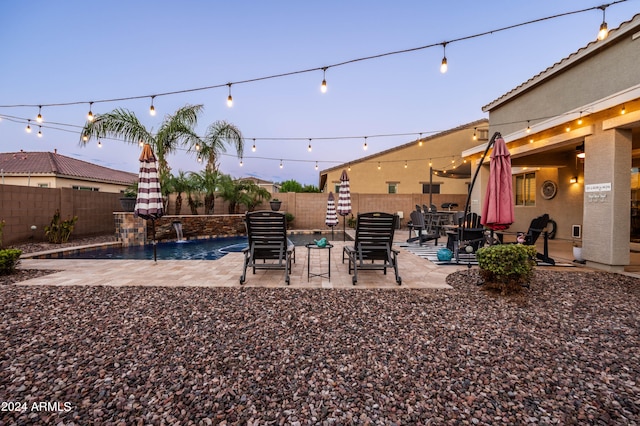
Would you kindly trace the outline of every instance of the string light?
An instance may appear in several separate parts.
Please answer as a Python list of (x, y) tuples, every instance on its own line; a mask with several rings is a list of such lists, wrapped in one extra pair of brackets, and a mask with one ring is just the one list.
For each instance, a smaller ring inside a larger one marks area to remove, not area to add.
[(605, 15), (606, 7), (608, 7), (608, 5), (602, 5), (598, 7), (598, 8), (602, 10), (603, 16), (603, 21), (600, 27), (598, 34), (597, 39), (601, 41), (607, 38), (608, 34), (608, 29), (607, 24), (605, 20)]
[(308, 152), (311, 152), (312, 150), (311, 141), (311, 137), (309, 140), (308, 148)]
[(429, 167), (432, 167), (432, 160), (430, 157), (429, 162)]
[(579, 117), (578, 122), (577, 120), (578, 125), (582, 125), (583, 122), (582, 117), (582, 111), (580, 111)]
[(153, 104), (155, 96), (152, 96), (151, 99), (151, 103), (149, 112), (151, 116), (155, 116), (156, 115), (156, 111), (154, 106)]
[(326, 93), (327, 92), (326, 73), (327, 67), (323, 67), (325, 68), (322, 68), (323, 72), (323, 79), (321, 85), (321, 91), (322, 93)]
[(82, 135), (82, 140), (85, 142), (89, 141), (88, 140), (88, 136), (86, 133)]
[(102, 148), (102, 144), (100, 140), (98, 138), (98, 142), (97, 144), (98, 148)]
[(140, 139), (139, 142), (139, 147), (143, 147), (144, 144), (142, 139)]
[(348, 170), (350, 173), (351, 169), (351, 166), (349, 162), (348, 166)]
[(202, 162), (202, 157), (200, 156), (197, 157), (197, 162), (200, 163)]
[(624, 103), (621, 110), (621, 114), (625, 114), (626, 112), (625, 106)]
[(43, 135), (41, 130), (41, 126), (39, 126), (39, 130), (37, 136), (40, 138), (42, 138)]
[(422, 146), (423, 144), (422, 137), (422, 133), (420, 133), (419, 136), (419, 146)]
[(444, 74), (445, 73), (446, 73), (448, 69), (448, 65), (446, 55), (446, 46), (447, 42), (443, 42), (442, 44), (443, 48), (443, 57), (440, 68), (440, 72)]
[(252, 152), (255, 152), (256, 151), (256, 147), (255, 138), (253, 138)]
[(39, 106), (39, 112), (37, 116), (36, 120), (38, 123), (42, 123), (43, 121), (43, 119), (41, 113), (41, 108), (43, 107)]
[(89, 111), (87, 115), (87, 120), (90, 122), (92, 122), (94, 118), (92, 111), (92, 106), (93, 102), (90, 102), (89, 105)]
[(363, 150), (365, 150), (365, 152), (368, 148), (367, 142), (367, 138), (365, 135), (364, 140)]
[(281, 158), (280, 163), (280, 165), (279, 166), (281, 170), (283, 167), (283, 163)]
[(227, 100), (227, 105), (228, 107), (232, 107), (233, 105), (233, 99), (231, 93), (231, 87), (232, 83), (228, 83), (228, 88), (229, 92)]
[(243, 158), (241, 155), (239, 165), (241, 168), (243, 165)]
[(29, 118), (28, 123), (26, 129), (26, 131), (27, 133), (31, 133), (32, 129), (31, 131), (30, 123), (30, 119)]
[(194, 148), (195, 148), (196, 151), (200, 151), (201, 148), (199, 143), (196, 143)]
[(527, 124), (526, 133), (530, 133), (531, 132), (531, 128), (529, 122), (530, 124), (530, 120), (527, 120)]
[(318, 168), (318, 161), (316, 161), (315, 165), (315, 169), (317, 172)]
[(405, 162), (404, 167), (405, 169), (408, 168), (408, 164), (406, 159)]
[(476, 141), (477, 139), (477, 127), (474, 127), (473, 140)]
[(377, 167), (379, 171), (381, 168), (380, 162), (378, 160), (378, 166)]

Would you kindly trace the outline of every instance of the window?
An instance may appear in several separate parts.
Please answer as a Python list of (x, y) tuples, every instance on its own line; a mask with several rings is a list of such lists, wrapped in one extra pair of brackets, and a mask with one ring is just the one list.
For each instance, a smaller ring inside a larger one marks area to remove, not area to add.
[(516, 175), (515, 180), (515, 205), (520, 206), (535, 206), (536, 188), (536, 182), (535, 173), (524, 173), (526, 174)]
[(440, 192), (440, 184), (422, 184), (422, 193), (425, 194), (430, 194), (428, 193), (435, 194), (439, 194)]
[(397, 192), (397, 183), (388, 183), (388, 193), (391, 194), (396, 194)]
[(43, 188), (47, 188), (49, 187), (48, 183), (38, 183), (38, 187)]
[(95, 187), (73, 185), (72, 188), (72, 189), (76, 190), (89, 191), (99, 192), (99, 188)]
[(334, 193), (339, 193), (340, 188), (340, 184), (338, 183), (336, 184), (334, 184)]

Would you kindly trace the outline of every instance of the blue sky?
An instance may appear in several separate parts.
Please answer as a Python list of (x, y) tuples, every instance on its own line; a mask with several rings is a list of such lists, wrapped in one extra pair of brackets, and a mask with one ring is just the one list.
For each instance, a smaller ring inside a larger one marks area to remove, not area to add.
[[(157, 116), (149, 116), (150, 95), (216, 85), (325, 66), (367, 56), (435, 44), (565, 12), (579, 10), (604, 4), (595, 0), (558, 0), (425, 1), (204, 1), (112, 1), (100, 3), (70, 0), (61, 2), (41, 1), (4, 2), (0, 8), (0, 105), (44, 104), (86, 102), (79, 105), (43, 108), (43, 138), (37, 138), (36, 107), (0, 108), (0, 151), (51, 151), (116, 169), (137, 172), (139, 147), (107, 139), (99, 149), (95, 141), (81, 148), (78, 135), (91, 101), (149, 95), (143, 99), (93, 104), (95, 114), (122, 107), (133, 111), (150, 128), (158, 128), (163, 116), (186, 104), (205, 104), (197, 130), (203, 134), (209, 123), (226, 119), (240, 128), (247, 140), (242, 168), (234, 154), (221, 158), (220, 170), (235, 177), (250, 175), (273, 181), (295, 179), (306, 184), (318, 184), (317, 162), (320, 170), (414, 140), (421, 131), (425, 136), (486, 117), (480, 108), (595, 39), (603, 15), (599, 9), (446, 45), (449, 72), (441, 75), (439, 68), (444, 51), (441, 46), (329, 68), (326, 73), (328, 92), (321, 94), (322, 70), (232, 86), (233, 108), (226, 107), (227, 87), (154, 98)], [(606, 20), (611, 30), (640, 12), (640, 0), (630, 0), (606, 8)], [(199, 171), (204, 167), (184, 151), (168, 157), (173, 171)], [(32, 134), (24, 132), (28, 117), (32, 119)], [(386, 137), (372, 136), (407, 133), (415, 135)], [(257, 152), (251, 152), (252, 138), (256, 138)], [(361, 150), (366, 135), (369, 150)], [(313, 151), (307, 151), (310, 137)]]

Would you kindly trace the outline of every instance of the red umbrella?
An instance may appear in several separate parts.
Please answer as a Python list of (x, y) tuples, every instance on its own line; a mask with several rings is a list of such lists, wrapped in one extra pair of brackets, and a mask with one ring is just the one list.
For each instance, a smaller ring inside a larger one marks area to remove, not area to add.
[(495, 141), (492, 153), (490, 157), (490, 171), (489, 180), (482, 209), (481, 220), (481, 224), (493, 230), (503, 230), (508, 228), (514, 221), (514, 208), (512, 188), (512, 184), (511, 163), (510, 154), (502, 137), (498, 137)]

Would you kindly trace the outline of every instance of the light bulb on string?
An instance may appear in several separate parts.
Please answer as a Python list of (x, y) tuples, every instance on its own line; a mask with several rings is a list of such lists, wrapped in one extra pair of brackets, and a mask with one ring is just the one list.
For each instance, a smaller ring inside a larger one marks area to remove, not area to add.
[(43, 107), (39, 106), (39, 112), (37, 116), (36, 120), (38, 123), (42, 123), (43, 121), (43, 119), (41, 113), (41, 108)]
[(531, 121), (527, 120), (527, 124), (526, 133), (530, 133), (531, 131), (530, 122)]
[(404, 167), (405, 169), (408, 168), (408, 164), (406, 160), (405, 161)]
[(243, 165), (243, 158), (241, 157), (240, 159), (239, 166), (242, 167)]
[(448, 65), (446, 55), (446, 44), (448, 43), (444, 42), (446, 43), (442, 43), (443, 47), (443, 57), (440, 68), (440, 72), (444, 74), (445, 73), (446, 73), (448, 69)]
[(92, 112), (92, 106), (93, 102), (90, 102), (89, 105), (89, 111), (87, 115), (87, 120), (90, 122), (92, 122), (94, 118), (94, 116)]
[(429, 159), (429, 167), (432, 167), (432, 161), (433, 160)]
[(476, 141), (477, 139), (477, 129), (478, 128), (474, 127), (473, 140)]
[(200, 151), (201, 148), (199, 143), (196, 143), (194, 148), (195, 148), (196, 151)]
[(283, 164), (282, 159), (280, 161), (279, 168), (282, 169), (283, 168)]
[(26, 129), (25, 129), (27, 133), (31, 133), (32, 129), (31, 131), (30, 123), (30, 119), (28, 119), (28, 123)]
[(309, 152), (313, 151), (312, 150), (311, 142), (311, 138), (309, 138), (308, 151)]
[(380, 162), (378, 162), (378, 164), (377, 169), (380, 170), (381, 168)]
[(85, 142), (89, 141), (88, 140), (88, 136), (86, 133), (82, 135), (82, 140)]
[(608, 34), (608, 29), (607, 24), (605, 20), (605, 13), (606, 7), (609, 5), (603, 5), (598, 7), (602, 10), (603, 16), (603, 21), (600, 27), (598, 34), (597, 39), (601, 41), (607, 38)]
[(580, 113), (578, 121), (577, 120), (578, 125), (581, 125), (583, 123), (582, 116), (582, 111), (580, 111)]
[(39, 126), (39, 130), (37, 136), (40, 138), (42, 138), (43, 135), (41, 130), (41, 126)]
[(256, 152), (256, 147), (255, 138), (253, 138), (252, 152)]
[(154, 106), (153, 104), (155, 96), (155, 95), (151, 97), (151, 103), (149, 112), (151, 116), (155, 116), (156, 115), (156, 111)]
[(139, 147), (143, 147), (144, 143), (142, 139), (140, 139), (139, 142)]
[(625, 106), (624, 103), (621, 110), (621, 114), (625, 114), (626, 112)]
[(323, 80), (321, 84), (321, 92), (326, 94), (327, 90), (326, 73), (327, 67), (324, 67), (323, 70)]
[(365, 135), (364, 139), (363, 150), (365, 150), (365, 152), (368, 148), (367, 142), (367, 138)]
[(318, 169), (318, 163), (316, 160), (315, 167), (316, 172)]
[(348, 170), (350, 173), (351, 169), (351, 166), (349, 162), (348, 166)]
[(228, 83), (228, 88), (229, 92), (227, 100), (227, 105), (228, 107), (232, 107), (233, 105), (233, 99), (231, 93), (231, 87), (232, 83)]
[(200, 156), (197, 157), (197, 162), (201, 163), (202, 161), (202, 157)]
[(417, 145), (422, 146), (423, 144), (422, 137), (422, 133), (420, 133), (419, 136), (419, 144)]
[(102, 144), (100, 140), (98, 138), (98, 142), (97, 144), (98, 148), (102, 148)]

